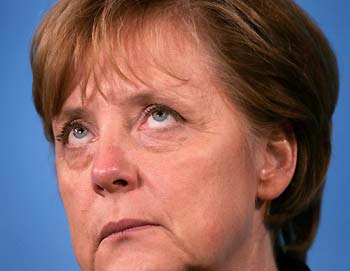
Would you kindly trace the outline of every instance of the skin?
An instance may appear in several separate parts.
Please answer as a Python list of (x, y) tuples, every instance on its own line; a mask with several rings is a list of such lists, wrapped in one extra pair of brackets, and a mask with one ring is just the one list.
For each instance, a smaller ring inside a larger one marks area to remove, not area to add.
[[(87, 99), (82, 103), (80, 86), (76, 87), (64, 104), (60, 114), (53, 121), (54, 136), (59, 136), (65, 123), (74, 120), (74, 128), (81, 128), (84, 133), (82, 139), (70, 130), (66, 139), (59, 138), (55, 144), (56, 164), (59, 189), (69, 220), (73, 247), (80, 267), (85, 271), (132, 271), (171, 270), (175, 271), (200, 270), (232, 271), (237, 270), (277, 270), (272, 251), (270, 237), (263, 223), (263, 208), (256, 208), (255, 203), (257, 198), (264, 200), (276, 197), (285, 189), (292, 175), (293, 161), (285, 167), (286, 158), (292, 158), (295, 151), (284, 137), (263, 137), (248, 144), (247, 139), (251, 137), (248, 122), (234, 104), (226, 99), (202, 51), (183, 39), (176, 39), (182, 41), (172, 46), (163, 46), (158, 56), (174, 73), (187, 80), (179, 80), (160, 69), (152, 60), (148, 59), (145, 51), (140, 52), (134, 63), (138, 67), (144, 67), (147, 61), (147, 70), (138, 70), (138, 76), (126, 69), (122, 71), (132, 80), (126, 81), (113, 71), (103, 76), (101, 71), (96, 73), (103, 96), (97, 91), (95, 82), (90, 80), (87, 87)], [(107, 223), (116, 222), (125, 218), (135, 218), (150, 221), (159, 225), (126, 235), (122, 238), (99, 241), (100, 232)], [(154, 104), (162, 104), (182, 116), (169, 114), (164, 120), (159, 121), (152, 115), (143, 115), (143, 110)], [(276, 168), (289, 170), (285, 181), (275, 186)], [(162, 54), (170, 53), (174, 57), (162, 58)], [(144, 78), (148, 85), (136, 78)], [(164, 45), (170, 40), (163, 40)]]

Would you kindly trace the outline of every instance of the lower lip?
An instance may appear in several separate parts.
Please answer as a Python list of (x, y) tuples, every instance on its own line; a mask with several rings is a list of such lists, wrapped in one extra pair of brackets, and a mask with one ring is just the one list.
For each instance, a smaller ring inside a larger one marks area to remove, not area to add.
[(105, 238), (103, 241), (110, 240), (117, 241), (125, 239), (131, 236), (140, 232), (155, 228), (155, 227), (159, 227), (156, 225), (142, 225), (144, 226), (139, 226), (127, 229), (123, 231), (112, 234)]

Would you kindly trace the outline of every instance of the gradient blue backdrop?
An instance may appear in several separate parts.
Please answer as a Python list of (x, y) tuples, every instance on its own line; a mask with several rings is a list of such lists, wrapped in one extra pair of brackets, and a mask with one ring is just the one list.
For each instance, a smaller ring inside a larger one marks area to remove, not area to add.
[[(44, 138), (39, 119), (34, 110), (31, 97), (31, 72), (29, 62), (29, 51), (32, 34), (45, 12), (52, 4), (53, 0), (18, 1), (0, 0), (1, 7), (0, 26), (0, 49), (1, 60), (0, 65), (1, 91), (0, 122), (1, 126), (0, 183), (0, 256), (1, 270), (11, 271), (16, 270), (53, 271), (75, 271), (79, 270), (74, 258), (70, 242), (68, 227), (64, 211), (57, 190), (55, 177), (53, 153)], [(338, 58), (341, 84), (339, 101), (334, 118), (334, 150), (326, 188), (321, 222), (318, 237), (309, 255), (309, 263), (313, 271), (350, 271), (349, 257), (350, 226), (349, 195), (350, 188), (349, 157), (350, 146), (349, 142), (350, 126), (349, 120), (350, 114), (349, 100), (350, 21), (348, 17), (350, 10), (350, 0), (297, 0), (299, 4), (306, 9), (319, 24), (330, 40)]]

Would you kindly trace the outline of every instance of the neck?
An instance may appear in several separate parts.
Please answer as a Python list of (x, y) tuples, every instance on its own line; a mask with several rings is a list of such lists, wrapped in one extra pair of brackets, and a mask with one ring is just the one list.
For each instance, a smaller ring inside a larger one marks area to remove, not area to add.
[(231, 262), (231, 263), (222, 268), (222, 271), (242, 271), (240, 270), (249, 271), (276, 271), (278, 270), (273, 249), (270, 233), (266, 228), (263, 222), (264, 221), (263, 214), (263, 210), (259, 209), (261, 210), (256, 210), (253, 220), (251, 233), (247, 239), (244, 246), (238, 253)]

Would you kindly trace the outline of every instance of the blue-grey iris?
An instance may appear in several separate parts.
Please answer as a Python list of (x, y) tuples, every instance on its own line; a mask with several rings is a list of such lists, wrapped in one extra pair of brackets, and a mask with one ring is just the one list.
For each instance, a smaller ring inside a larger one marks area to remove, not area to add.
[(79, 139), (80, 139), (86, 136), (88, 131), (87, 130), (87, 129), (80, 127), (75, 128), (73, 129), (73, 133), (74, 137), (78, 138)]
[(167, 118), (169, 114), (167, 111), (161, 110), (159, 110), (155, 112), (152, 115), (152, 116), (155, 121), (161, 122), (167, 119)]

